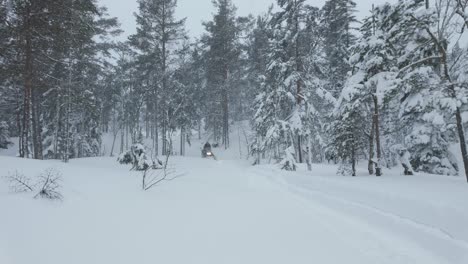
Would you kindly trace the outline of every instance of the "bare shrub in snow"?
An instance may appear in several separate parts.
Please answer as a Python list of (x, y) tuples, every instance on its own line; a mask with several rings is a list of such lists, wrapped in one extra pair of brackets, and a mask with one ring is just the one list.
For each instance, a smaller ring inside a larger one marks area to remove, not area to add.
[[(164, 181), (170, 181), (181, 176), (177, 176), (174, 169), (169, 167), (169, 161), (172, 152), (168, 151), (164, 161), (162, 161), (157, 158), (153, 159), (148, 157), (145, 147), (141, 144), (134, 144), (129, 151), (123, 153), (119, 156), (118, 161), (121, 164), (132, 165), (131, 170), (141, 171), (142, 175), (142, 189), (146, 191), (154, 187), (160, 183)], [(168, 144), (172, 146), (172, 143), (168, 143)]]
[[(164, 162), (157, 159), (157, 163), (153, 161), (153, 166), (146, 168), (142, 173), (142, 190), (146, 191), (156, 186), (162, 182), (167, 181), (171, 181), (176, 179), (182, 176), (182, 174), (178, 174), (175, 168), (170, 166), (171, 151), (168, 151), (165, 156)], [(172, 149), (172, 141), (170, 138), (172, 138), (172, 134), (171, 134), (168, 141), (168, 149)]]
[(154, 169), (148, 168), (142, 172), (142, 190), (146, 191), (156, 186), (162, 182), (167, 181), (171, 181), (182, 176), (182, 174), (178, 174), (174, 167), (169, 166), (170, 156), (171, 155), (167, 154), (165, 159), (162, 163), (162, 169)]
[(38, 180), (37, 185), (40, 191), (36, 194), (35, 198), (39, 197), (52, 200), (62, 200), (63, 197), (60, 192), (62, 176), (60, 172), (54, 169), (50, 168), (51, 169), (46, 169), (43, 173), (38, 176)]
[(15, 171), (15, 172), (5, 177), (9, 184), (10, 191), (17, 193), (28, 192), (34, 191), (33, 184), (31, 183), (31, 179), (23, 174), (18, 172), (19, 171)]
[(38, 175), (34, 181), (30, 178), (21, 173), (17, 172), (17, 171), (7, 176), (6, 179), (10, 185), (10, 191), (15, 193), (32, 192), (38, 192), (33, 198), (43, 198), (53, 200), (62, 200), (63, 196), (60, 192), (62, 176), (60, 172), (53, 168), (49, 168), (39, 175)]

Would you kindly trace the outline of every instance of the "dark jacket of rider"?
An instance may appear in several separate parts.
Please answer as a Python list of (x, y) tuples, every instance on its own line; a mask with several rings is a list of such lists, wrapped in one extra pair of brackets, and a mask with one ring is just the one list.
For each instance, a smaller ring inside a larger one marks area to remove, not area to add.
[(211, 146), (210, 143), (207, 142), (207, 144), (206, 142), (203, 148), (205, 150), (211, 150)]

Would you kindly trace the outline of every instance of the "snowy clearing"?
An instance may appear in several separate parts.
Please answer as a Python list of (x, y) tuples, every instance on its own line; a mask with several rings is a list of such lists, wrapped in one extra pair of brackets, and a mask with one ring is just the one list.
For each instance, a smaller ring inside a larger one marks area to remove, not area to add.
[(312, 176), (305, 172), (290, 173), (282, 172), (271, 166), (251, 167), (248, 163), (237, 160), (205, 160), (198, 158), (173, 158), (173, 164), (183, 176), (146, 192), (140, 190), (140, 175), (124, 166), (116, 166), (115, 158), (96, 158), (73, 160), (69, 164), (53, 161), (34, 161), (0, 156), (1, 175), (17, 169), (30, 177), (47, 168), (53, 167), (61, 171), (64, 177), (63, 202), (55, 202), (33, 199), (31, 194), (11, 194), (3, 180), (0, 185), (0, 263), (16, 264), (37, 263), (265, 263), (464, 263), (468, 260), (468, 231), (464, 226), (468, 219), (468, 210), (462, 203), (468, 199), (468, 192), (462, 178), (421, 175), (410, 177), (399, 176), (397, 172), (382, 178), (370, 177), (349, 177), (335, 176), (336, 166), (317, 165)]

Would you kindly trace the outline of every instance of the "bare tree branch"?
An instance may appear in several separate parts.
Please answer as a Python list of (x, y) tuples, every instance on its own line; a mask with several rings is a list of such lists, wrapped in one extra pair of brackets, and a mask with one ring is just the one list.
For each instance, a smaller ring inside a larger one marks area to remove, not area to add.
[(31, 183), (31, 179), (22, 174), (17, 171), (14, 172), (14, 173), (5, 177), (6, 179), (10, 184), (10, 190), (13, 192), (17, 193), (34, 191), (33, 186)]

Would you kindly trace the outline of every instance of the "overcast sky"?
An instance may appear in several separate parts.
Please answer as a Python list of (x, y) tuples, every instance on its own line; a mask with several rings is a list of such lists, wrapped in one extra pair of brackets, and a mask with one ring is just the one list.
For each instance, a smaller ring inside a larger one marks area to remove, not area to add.
[[(178, 0), (178, 5), (177, 16), (180, 18), (187, 18), (186, 26), (190, 33), (190, 36), (196, 37), (202, 34), (204, 30), (201, 22), (211, 20), (213, 11), (212, 0)], [(137, 11), (137, 0), (98, 0), (103, 5), (108, 7), (111, 16), (118, 17), (124, 31), (123, 39), (135, 32), (136, 25), (133, 13)], [(233, 2), (238, 8), (238, 15), (244, 16), (250, 14), (256, 15), (266, 11), (269, 6), (277, 0), (233, 0)], [(361, 18), (369, 14), (373, 3), (377, 5), (387, 2), (396, 2), (396, 0), (356, 0), (358, 12), (357, 16)], [(307, 2), (313, 6), (322, 7), (325, 0), (308, 0)]]

